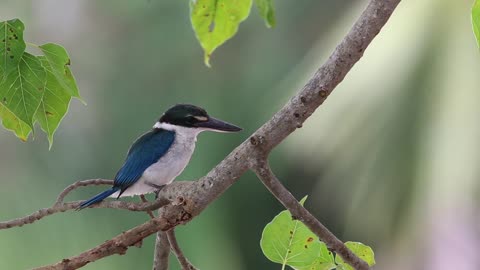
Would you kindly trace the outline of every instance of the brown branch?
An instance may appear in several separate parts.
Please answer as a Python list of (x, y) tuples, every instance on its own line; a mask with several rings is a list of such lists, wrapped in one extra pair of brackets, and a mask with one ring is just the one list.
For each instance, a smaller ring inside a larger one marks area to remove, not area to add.
[[(250, 168), (255, 168), (256, 163), (259, 159), (267, 157), (270, 151), (294, 131), (303, 125), (304, 121), (322, 104), (333, 90), (344, 78), (353, 66), (362, 56), (364, 51), (385, 24), (401, 0), (372, 0), (348, 33), (325, 63), (320, 67), (302, 89), (280, 110), (251, 136), (234, 150), (226, 158), (199, 181), (180, 186), (172, 184), (165, 187), (160, 194), (165, 198), (176, 203), (165, 205), (162, 209), (162, 215), (119, 235), (101, 245), (76, 256), (64, 260), (52, 266), (40, 269), (75, 269), (88, 263), (116, 253), (124, 253), (128, 247), (137, 243), (142, 239), (160, 230), (165, 231), (189, 221), (200, 213), (227, 189), (238, 180), (240, 176)], [(310, 227), (315, 229), (316, 218), (307, 215), (303, 217), (297, 217)], [(348, 252), (339, 252), (338, 255), (347, 254), (343, 259), (349, 264), (356, 265), (355, 256), (348, 256)], [(295, 208), (295, 203), (288, 202), (289, 207)], [(323, 235), (318, 232), (321, 240), (327, 235)]]
[(63, 260), (53, 265), (36, 268), (36, 270), (64, 270), (77, 269), (97, 260), (104, 257), (116, 254), (124, 255), (130, 246), (135, 246), (145, 238), (159, 231), (161, 228), (166, 226), (166, 220), (158, 217), (120, 234), (98, 246), (73, 257)]
[(369, 269), (368, 263), (360, 259), (347, 248), (344, 244), (307, 210), (303, 207), (287, 189), (281, 183), (271, 170), (266, 159), (262, 159), (257, 161), (256, 165), (253, 169), (257, 176), (268, 189), (286, 209), (288, 209), (294, 218), (302, 222), (326, 244), (329, 250), (333, 251), (353, 267), (358, 270), (365, 270)]
[(156, 234), (154, 257), (153, 270), (168, 270), (170, 250), (171, 248), (166, 232), (160, 231)]
[[(97, 179), (93, 179), (91, 180), (85, 180), (79, 181), (69, 186), (61, 193), (52, 207), (40, 209), (31, 214), (24, 217), (18, 218), (12, 220), (0, 222), (0, 230), (15, 227), (20, 227), (24, 225), (33, 223), (43, 218), (54, 214), (76, 209), (83, 201), (77, 201), (64, 203), (63, 200), (68, 193), (77, 188), (90, 185), (100, 185), (111, 184), (113, 180)], [(155, 201), (151, 202), (135, 203), (131, 202), (107, 200), (91, 206), (89, 208), (103, 208), (120, 209), (138, 212), (146, 211), (145, 212), (156, 210), (170, 203), (170, 198), (175, 198), (174, 194), (178, 193), (190, 186), (192, 182), (182, 181), (171, 184), (168, 188), (164, 188), (165, 190)]]
[[(145, 195), (141, 194), (143, 195), (140, 195), (140, 197), (143, 203), (147, 203), (150, 202), (146, 199)], [(146, 212), (149, 216), (149, 217), (153, 219), (154, 217), (155, 219), (155, 217), (152, 211), (148, 210)]]
[(91, 179), (89, 180), (84, 180), (78, 181), (70, 185), (61, 192), (57, 198), (56, 202), (55, 202), (54, 206), (58, 206), (64, 202), (64, 198), (72, 191), (80, 187), (88, 186), (93, 185), (113, 185), (113, 180), (101, 179)]
[(180, 264), (182, 268), (182, 270), (197, 270), (188, 260), (184, 255), (176, 239), (175, 233), (173, 227), (172, 229), (166, 232), (170, 245)]

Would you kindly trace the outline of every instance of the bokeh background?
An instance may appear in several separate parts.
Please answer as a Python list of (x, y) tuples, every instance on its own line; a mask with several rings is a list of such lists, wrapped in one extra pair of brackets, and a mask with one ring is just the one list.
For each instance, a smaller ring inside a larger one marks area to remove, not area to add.
[[(342, 240), (360, 241), (373, 247), (376, 253), (377, 269), (467, 270), (480, 268), (479, 150), (480, 127), (479, 54), (470, 25), (470, 1), (426, 0), (402, 2), (391, 19), (344, 81), (308, 121), (274, 151), (270, 161), (279, 177), (298, 199), (309, 194), (306, 206)], [(332, 0), (275, 1), (278, 25), (268, 30), (254, 8), (248, 20), (241, 25), (238, 35), (213, 54), (212, 69), (204, 67), (202, 52), (190, 27), (188, 1), (121, 0), (97, 1), (75, 0), (1, 0), (0, 19), (22, 18), (26, 25), (26, 40), (36, 43), (54, 42), (64, 45), (71, 55), (72, 67), (87, 107), (74, 100), (56, 135), (51, 152), (44, 134), (37, 132), (34, 139), (24, 144), (5, 129), (0, 129), (0, 221), (29, 214), (39, 208), (49, 206), (64, 187), (78, 179), (112, 178), (122, 163), (128, 147), (135, 138), (150, 128), (165, 109), (175, 103), (186, 102), (204, 106), (211, 114), (244, 127), (244, 132), (237, 134), (201, 134), (191, 164), (178, 179), (192, 180), (202, 176), (284, 104), (326, 58), (365, 7), (366, 1)], [(247, 173), (200, 216), (187, 225), (178, 227), (177, 234), (185, 253), (198, 268), (211, 270), (281, 269), (264, 257), (259, 246), (262, 229), (282, 208), (251, 173)], [(0, 269), (26, 269), (51, 263), (79, 253), (147, 220), (146, 214), (106, 209), (92, 209), (59, 214), (24, 227), (0, 231)], [(154, 237), (149, 237), (141, 249), (131, 248), (126, 256), (112, 256), (89, 265), (84, 269), (151, 269)], [(68, 199), (84, 199), (100, 191), (102, 187), (90, 187), (75, 191)], [(171, 257), (171, 269), (179, 269), (176, 259)]]

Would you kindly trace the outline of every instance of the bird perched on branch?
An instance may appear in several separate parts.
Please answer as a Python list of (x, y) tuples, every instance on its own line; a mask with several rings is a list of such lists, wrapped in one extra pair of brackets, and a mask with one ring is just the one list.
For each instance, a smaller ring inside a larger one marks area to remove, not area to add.
[(116, 198), (157, 192), (164, 186), (171, 183), (184, 169), (188, 163), (193, 153), (197, 135), (203, 131), (228, 132), (239, 132), (241, 128), (226, 122), (210, 117), (204, 109), (193, 105), (185, 104), (178, 104), (167, 110), (155, 124), (152, 130), (138, 138), (129, 149), (125, 162), (116, 175), (113, 187), (81, 203), (78, 209), (83, 209), (101, 201), (110, 196)]

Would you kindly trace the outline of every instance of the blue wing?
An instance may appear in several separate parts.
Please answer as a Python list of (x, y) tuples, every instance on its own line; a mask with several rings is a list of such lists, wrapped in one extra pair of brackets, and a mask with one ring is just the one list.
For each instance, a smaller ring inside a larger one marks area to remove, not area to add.
[(114, 186), (121, 189), (121, 192), (125, 191), (128, 187), (135, 183), (142, 175), (147, 168), (158, 161), (168, 150), (173, 143), (175, 136), (175, 132), (161, 129), (154, 129), (147, 133), (146, 133), (136, 140), (129, 150), (124, 164), (115, 177)]

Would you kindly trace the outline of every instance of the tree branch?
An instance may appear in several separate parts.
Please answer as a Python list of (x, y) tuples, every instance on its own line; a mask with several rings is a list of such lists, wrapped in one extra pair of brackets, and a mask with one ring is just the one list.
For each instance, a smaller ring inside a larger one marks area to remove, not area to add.
[[(98, 179), (92, 179), (79, 181), (69, 186), (63, 191), (60, 194), (52, 207), (40, 209), (31, 214), (24, 217), (14, 219), (8, 221), (0, 222), (0, 230), (15, 227), (20, 227), (24, 225), (33, 223), (45, 217), (58, 213), (76, 209), (84, 201), (76, 201), (64, 203), (63, 201), (66, 195), (77, 188), (92, 185), (110, 185), (114, 180)], [(136, 203), (121, 201), (103, 201), (97, 204), (91, 206), (88, 208), (103, 208), (120, 209), (138, 212), (144, 211), (145, 212), (156, 210), (163, 206), (167, 205), (172, 200), (185, 189), (188, 189), (192, 182), (186, 181), (180, 181), (169, 185), (155, 201), (151, 202)]]
[[(235, 149), (219, 164), (206, 175), (198, 181), (179, 186), (174, 184), (166, 186), (162, 191), (159, 199), (163, 198), (173, 202), (162, 207), (162, 215), (117, 236), (101, 245), (76, 256), (64, 260), (52, 266), (48, 266), (40, 269), (75, 269), (88, 263), (113, 254), (122, 254), (131, 246), (157, 231), (166, 231), (180, 224), (184, 224), (202, 212), (207, 206), (221, 195), (227, 189), (238, 180), (240, 176), (250, 168), (255, 169), (258, 160), (267, 157), (271, 150), (298, 128), (302, 126), (304, 122), (326, 99), (333, 90), (344, 78), (353, 66), (362, 56), (366, 48), (387, 22), (400, 0), (372, 0), (348, 33), (325, 63), (320, 67), (306, 84), (286, 105), (244, 142)], [(298, 218), (315, 231), (322, 241), (336, 242), (318, 230), (317, 220), (307, 212), (297, 208), (295, 203), (288, 201), (286, 206), (306, 215)], [(351, 256), (341, 247), (336, 251), (349, 265), (357, 265), (358, 258)], [(119, 202), (106, 202), (99, 207), (112, 206), (108, 203), (121, 203)], [(67, 208), (63, 205), (63, 211), (74, 208)], [(138, 204), (132, 209), (139, 209)], [(139, 211), (145, 211), (146, 207)], [(131, 210), (127, 207), (121, 208)]]
[(78, 188), (79, 187), (83, 187), (93, 185), (113, 185), (113, 180), (99, 179), (92, 179), (88, 180), (84, 180), (78, 181), (70, 185), (61, 192), (57, 198), (56, 202), (55, 202), (54, 206), (58, 206), (64, 202), (64, 198), (72, 191)]
[(197, 270), (188, 260), (184, 255), (176, 239), (174, 229), (172, 229), (166, 232), (170, 245), (180, 264), (182, 268), (182, 270)]
[(166, 226), (166, 220), (157, 217), (146, 222), (134, 228), (120, 234), (98, 246), (80, 254), (61, 261), (53, 265), (36, 268), (34, 270), (64, 270), (77, 269), (104, 257), (116, 254), (124, 255), (130, 246), (135, 246), (145, 238), (152, 234), (153, 234), (160, 230), (161, 228)]
[(347, 248), (344, 244), (307, 210), (302, 206), (288, 190), (282, 184), (273, 173), (266, 159), (260, 159), (253, 169), (259, 178), (268, 189), (282, 204), (285, 208), (289, 210), (293, 218), (299, 220), (303, 223), (327, 245), (328, 249), (333, 251), (340, 256), (354, 268), (360, 270), (368, 270), (369, 268), (368, 264), (359, 258)]
[[(145, 195), (141, 194), (143, 195), (140, 195), (140, 197), (143, 203), (147, 203), (150, 202), (146, 199)], [(155, 219), (155, 217), (152, 211), (151, 210), (147, 210), (146, 212), (149, 216), (149, 217), (153, 219), (154, 217)]]
[(166, 232), (160, 231), (156, 234), (155, 248), (154, 253), (154, 257), (153, 270), (168, 270), (170, 250), (171, 248)]

